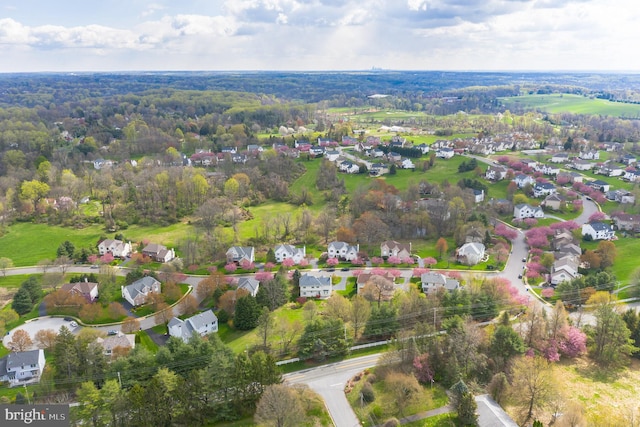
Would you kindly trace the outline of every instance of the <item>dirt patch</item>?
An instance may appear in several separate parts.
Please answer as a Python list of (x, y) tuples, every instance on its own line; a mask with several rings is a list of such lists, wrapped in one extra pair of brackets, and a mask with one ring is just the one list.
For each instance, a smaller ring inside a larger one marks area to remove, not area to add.
[(9, 303), (10, 303), (17, 291), (17, 289), (11, 289), (0, 287), (0, 308), (2, 308), (8, 304)]

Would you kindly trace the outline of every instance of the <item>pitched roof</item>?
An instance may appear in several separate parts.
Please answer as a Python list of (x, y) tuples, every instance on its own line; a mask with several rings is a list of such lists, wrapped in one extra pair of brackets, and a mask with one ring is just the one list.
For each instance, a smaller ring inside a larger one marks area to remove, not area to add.
[(140, 294), (147, 294), (142, 290), (146, 287), (150, 288), (156, 283), (160, 283), (156, 279), (150, 276), (146, 276), (142, 278), (125, 287), (132, 299), (134, 299)]
[(13, 352), (7, 355), (3, 360), (5, 360), (5, 371), (8, 371), (10, 369), (23, 366), (36, 365), (38, 364), (39, 355), (42, 350), (29, 350), (31, 351), (17, 352)]
[(251, 277), (242, 277), (238, 279), (238, 282), (237, 289), (243, 289), (247, 290), (252, 296), (256, 292), (259, 287), (260, 283), (259, 281)]
[(79, 282), (62, 284), (61, 289), (62, 290), (69, 292), (73, 290), (80, 292), (82, 294), (90, 294), (92, 290), (98, 286), (98, 284), (93, 282), (88, 282), (83, 281)]
[(299, 284), (300, 287), (313, 286), (331, 286), (331, 277), (320, 276), (316, 277), (317, 276), (312, 276), (308, 274), (305, 274), (300, 277)]
[(426, 272), (428, 273), (423, 273), (421, 276), (421, 282), (424, 283), (430, 283), (442, 285), (445, 285), (447, 280), (445, 276), (443, 274), (431, 272)]

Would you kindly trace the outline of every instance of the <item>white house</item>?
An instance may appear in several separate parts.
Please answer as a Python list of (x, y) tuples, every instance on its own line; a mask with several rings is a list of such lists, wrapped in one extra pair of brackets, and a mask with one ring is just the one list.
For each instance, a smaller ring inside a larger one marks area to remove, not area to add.
[(570, 281), (580, 276), (579, 272), (578, 274), (579, 261), (576, 256), (566, 256), (561, 258), (554, 262), (550, 276), (550, 283), (555, 286), (565, 281)]
[(487, 169), (485, 176), (486, 179), (496, 181), (502, 180), (506, 177), (507, 173), (507, 168), (499, 165), (497, 166), (490, 165)]
[(613, 239), (615, 235), (615, 231), (613, 230), (613, 226), (600, 222), (590, 222), (582, 225), (582, 231), (581, 229), (582, 236), (590, 236), (592, 240), (609, 240)]
[(103, 255), (107, 253), (111, 253), (115, 258), (125, 258), (131, 253), (132, 249), (131, 242), (124, 242), (120, 240), (114, 239), (106, 239), (98, 244), (98, 250), (100, 255)]
[(342, 161), (339, 165), (339, 171), (351, 174), (356, 174), (358, 173), (360, 169), (359, 165), (349, 161), (345, 160), (346, 161)]
[(594, 164), (585, 160), (581, 159), (575, 159), (572, 161), (570, 166), (574, 169), (578, 170), (585, 171), (593, 169), (594, 165)]
[(245, 260), (251, 263), (255, 262), (254, 261), (254, 247), (247, 247), (233, 246), (226, 252), (227, 262), (233, 262), (239, 264)]
[(260, 283), (259, 281), (252, 277), (242, 277), (238, 279), (237, 289), (243, 289), (249, 292), (250, 295), (254, 297), (256, 296), (259, 289)]
[(455, 153), (453, 149), (452, 148), (444, 147), (445, 148), (440, 148), (436, 153), (436, 157), (445, 159), (449, 159), (453, 157)]
[(610, 184), (604, 181), (600, 180), (595, 180), (587, 183), (588, 186), (596, 190), (600, 191), (604, 193), (610, 191)]
[(291, 259), (296, 263), (294, 264), (299, 264), (306, 256), (306, 247), (304, 246), (300, 248), (292, 245), (284, 244), (280, 244), (275, 247), (274, 251), (276, 262), (280, 263), (286, 259)]
[(403, 169), (415, 169), (415, 165), (410, 159), (406, 158), (405, 158), (401, 160), (400, 167)]
[(0, 360), (0, 382), (8, 382), (10, 387), (30, 383), (38, 383), (46, 364), (43, 349), (29, 351), (19, 352), (11, 352)]
[(561, 152), (561, 153), (554, 153), (550, 160), (553, 163), (564, 163), (568, 161), (569, 157), (567, 153), (566, 153)]
[(479, 263), (484, 258), (485, 254), (485, 245), (481, 243), (475, 242), (472, 242), (463, 244), (457, 251), (457, 257), (458, 261), (466, 265), (475, 265)]
[(544, 164), (538, 166), (537, 171), (541, 172), (546, 175), (556, 175), (560, 172), (560, 168), (556, 166), (552, 165)]
[(480, 203), (484, 201), (485, 197), (485, 195), (484, 190), (482, 190), (472, 189), (474, 196), (474, 202), (476, 203)]
[(597, 160), (601, 157), (598, 150), (588, 150), (586, 151), (580, 152), (579, 156), (581, 159), (588, 160)]
[(334, 242), (329, 243), (327, 252), (328, 258), (336, 258), (348, 261), (352, 261), (356, 259), (358, 255), (359, 249), (359, 244), (351, 245), (345, 242), (334, 241)]
[(533, 188), (533, 193), (534, 197), (542, 197), (547, 196), (556, 192), (556, 186), (551, 183), (536, 183)]
[(303, 274), (299, 279), (300, 297), (325, 299), (330, 297), (332, 290), (331, 277), (326, 277), (322, 276), (318, 277), (307, 274)]
[(461, 287), (459, 281), (447, 277), (442, 274), (433, 272), (428, 272), (421, 275), (421, 283), (422, 289), (425, 294), (429, 294), (433, 293), (442, 288), (448, 291), (452, 291)]
[(173, 317), (168, 324), (168, 331), (170, 336), (179, 338), (186, 342), (195, 334), (202, 336), (217, 332), (218, 330), (218, 319), (211, 309), (195, 315), (183, 321), (177, 317)]
[(514, 178), (514, 182), (515, 182), (518, 188), (522, 188), (526, 186), (527, 185), (531, 185), (532, 187), (535, 183), (535, 179), (532, 176), (524, 174), (517, 174)]
[(640, 171), (635, 169), (625, 171), (623, 178), (625, 180), (631, 182), (636, 182), (640, 181)]
[(527, 204), (518, 204), (514, 206), (514, 213), (513, 215), (515, 219), (534, 218), (543, 218), (544, 214), (543, 210), (539, 207), (534, 207)]
[(122, 297), (126, 300), (133, 306), (138, 306), (145, 303), (148, 295), (152, 293), (161, 293), (161, 285), (159, 281), (150, 276), (146, 276), (126, 286), (121, 286)]
[(324, 157), (327, 159), (332, 162), (335, 162), (340, 156), (340, 151), (336, 150), (327, 150), (326, 152), (325, 150)]

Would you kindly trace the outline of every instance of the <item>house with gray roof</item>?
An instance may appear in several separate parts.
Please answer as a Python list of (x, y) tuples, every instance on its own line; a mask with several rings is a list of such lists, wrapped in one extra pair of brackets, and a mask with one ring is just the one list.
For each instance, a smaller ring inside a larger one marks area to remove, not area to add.
[(480, 395), (474, 397), (477, 405), (477, 410), (476, 412), (478, 416), (477, 425), (480, 427), (518, 427), (518, 425), (502, 408), (499, 404), (488, 395)]
[(238, 279), (237, 289), (243, 289), (248, 291), (251, 296), (255, 297), (259, 289), (260, 283), (259, 281), (252, 277), (242, 277)]
[(300, 297), (326, 299), (330, 297), (332, 292), (332, 288), (331, 277), (319, 276), (314, 276), (307, 274), (305, 274), (300, 277), (299, 283), (300, 293)]
[(143, 255), (150, 256), (154, 261), (161, 262), (169, 262), (175, 258), (175, 252), (173, 249), (169, 249), (163, 245), (152, 243), (146, 245), (142, 250)]
[(126, 286), (121, 286), (122, 297), (126, 300), (133, 306), (138, 306), (145, 303), (149, 294), (154, 293), (161, 293), (161, 282), (150, 276), (146, 276)]
[(31, 383), (38, 383), (45, 366), (45, 362), (44, 351), (41, 349), (28, 351), (20, 352), (12, 352), (0, 360), (0, 382), (8, 382), (10, 387)]
[(482, 261), (485, 255), (485, 246), (483, 243), (475, 242), (470, 242), (462, 245), (456, 252), (457, 258), (460, 263), (471, 266), (471, 265), (475, 265)]
[(169, 335), (181, 339), (185, 342), (188, 342), (190, 338), (196, 334), (201, 336), (205, 336), (218, 331), (218, 319), (211, 309), (195, 315), (185, 320), (174, 317), (169, 321), (168, 326)]
[(118, 348), (128, 351), (132, 350), (135, 346), (135, 334), (125, 334), (118, 332), (117, 334), (105, 337), (104, 338), (100, 337), (96, 339), (96, 343), (102, 347), (104, 351), (104, 354), (110, 358), (114, 355), (114, 350)]
[(421, 283), (422, 289), (425, 294), (429, 294), (437, 292), (437, 290), (442, 288), (448, 291), (452, 291), (460, 288), (460, 284), (457, 280), (449, 278), (440, 273), (432, 272), (428, 272), (421, 275)]
[(610, 240), (614, 238), (615, 232), (612, 225), (605, 224), (604, 222), (595, 222), (587, 223), (582, 225), (581, 233), (583, 237), (588, 236), (593, 240)]
[(345, 242), (335, 241), (330, 243), (329, 243), (327, 252), (328, 258), (336, 258), (348, 261), (356, 260), (359, 250), (359, 244), (351, 245)]
[(231, 263), (232, 262), (238, 264), (245, 260), (251, 263), (253, 263), (255, 259), (255, 252), (253, 247), (232, 246), (226, 253), (227, 262)]
[(306, 247), (296, 247), (292, 245), (286, 244), (280, 244), (275, 247), (274, 252), (275, 257), (276, 261), (280, 263), (286, 259), (291, 259), (296, 263), (294, 264), (299, 264), (306, 256)]

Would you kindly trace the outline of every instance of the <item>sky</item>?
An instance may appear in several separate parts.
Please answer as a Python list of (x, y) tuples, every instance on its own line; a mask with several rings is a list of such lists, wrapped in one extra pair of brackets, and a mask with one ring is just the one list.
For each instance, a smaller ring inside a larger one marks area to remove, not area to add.
[(640, 38), (640, 9), (636, 0), (154, 0), (57, 0), (0, 0), (0, 72), (169, 71), (177, 70), (212, 71), (257, 70), (367, 70), (373, 68), (400, 70), (519, 71), (640, 71), (640, 57), (637, 53), (637, 43)]

